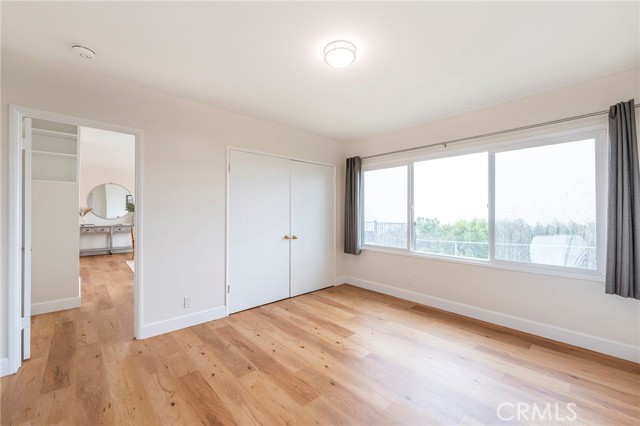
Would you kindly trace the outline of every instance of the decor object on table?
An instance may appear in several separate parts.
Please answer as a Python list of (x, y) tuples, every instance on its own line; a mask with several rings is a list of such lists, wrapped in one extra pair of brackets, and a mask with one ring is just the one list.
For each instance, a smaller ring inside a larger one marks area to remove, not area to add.
[(79, 210), (79, 214), (80, 218), (79, 220), (80, 224), (86, 224), (87, 222), (86, 217), (85, 219), (86, 214), (92, 211), (94, 209), (86, 207), (81, 207)]

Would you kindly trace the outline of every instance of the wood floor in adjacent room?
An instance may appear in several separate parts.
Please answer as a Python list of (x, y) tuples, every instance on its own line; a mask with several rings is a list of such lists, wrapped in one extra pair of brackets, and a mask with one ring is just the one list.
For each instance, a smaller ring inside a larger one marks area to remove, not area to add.
[(364, 425), (403, 424), (568, 424), (631, 425), (640, 423), (640, 366), (433, 310), (423, 306), (345, 285), (285, 300), (191, 328), (141, 341), (133, 341), (132, 298), (133, 274), (125, 263), (127, 255), (82, 257), (82, 308), (37, 316), (32, 321), (32, 359), (25, 362), (17, 374), (2, 379), (1, 424), (136, 424), (140, 425), (253, 424), (341, 424)]

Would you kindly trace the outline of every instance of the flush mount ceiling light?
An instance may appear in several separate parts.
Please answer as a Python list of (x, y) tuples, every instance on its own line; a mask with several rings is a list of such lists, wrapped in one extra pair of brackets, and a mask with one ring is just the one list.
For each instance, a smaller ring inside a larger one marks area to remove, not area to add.
[(329, 65), (336, 68), (342, 68), (347, 66), (354, 62), (356, 58), (356, 48), (354, 44), (348, 41), (342, 40), (338, 40), (330, 43), (324, 48), (324, 60)]
[(94, 59), (96, 55), (95, 51), (85, 46), (80, 45), (75, 43), (72, 47), (73, 52), (77, 54), (81, 57), (85, 59)]

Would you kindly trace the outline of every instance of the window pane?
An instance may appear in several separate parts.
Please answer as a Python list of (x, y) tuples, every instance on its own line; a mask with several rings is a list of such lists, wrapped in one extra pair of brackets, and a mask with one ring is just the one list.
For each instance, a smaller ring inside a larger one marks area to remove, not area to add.
[(488, 208), (488, 153), (480, 153), (419, 162), (414, 164), (414, 185), (415, 251), (419, 252), (477, 259), (489, 259)]
[(495, 154), (495, 257), (500, 259), (576, 268), (597, 269), (596, 241), (595, 139), (581, 141), (504, 152)]
[(398, 248), (408, 248), (407, 239), (407, 166), (401, 166), (364, 172), (364, 244)]

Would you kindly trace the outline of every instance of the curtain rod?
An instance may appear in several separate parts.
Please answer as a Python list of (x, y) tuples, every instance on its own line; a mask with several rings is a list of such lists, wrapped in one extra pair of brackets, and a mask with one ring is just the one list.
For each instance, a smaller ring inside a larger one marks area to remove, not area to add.
[[(441, 142), (409, 148), (362, 157), (363, 160), (373, 158), (424, 149), (437, 146), (442, 146), (446, 147), (447, 145), (491, 136), (495, 136), (525, 130), (576, 120), (602, 115), (609, 113), (609, 110), (605, 110), (561, 119), (540, 123), (504, 130), (488, 133), (473, 136)], [(640, 107), (640, 104), (634, 104), (634, 109)]]

